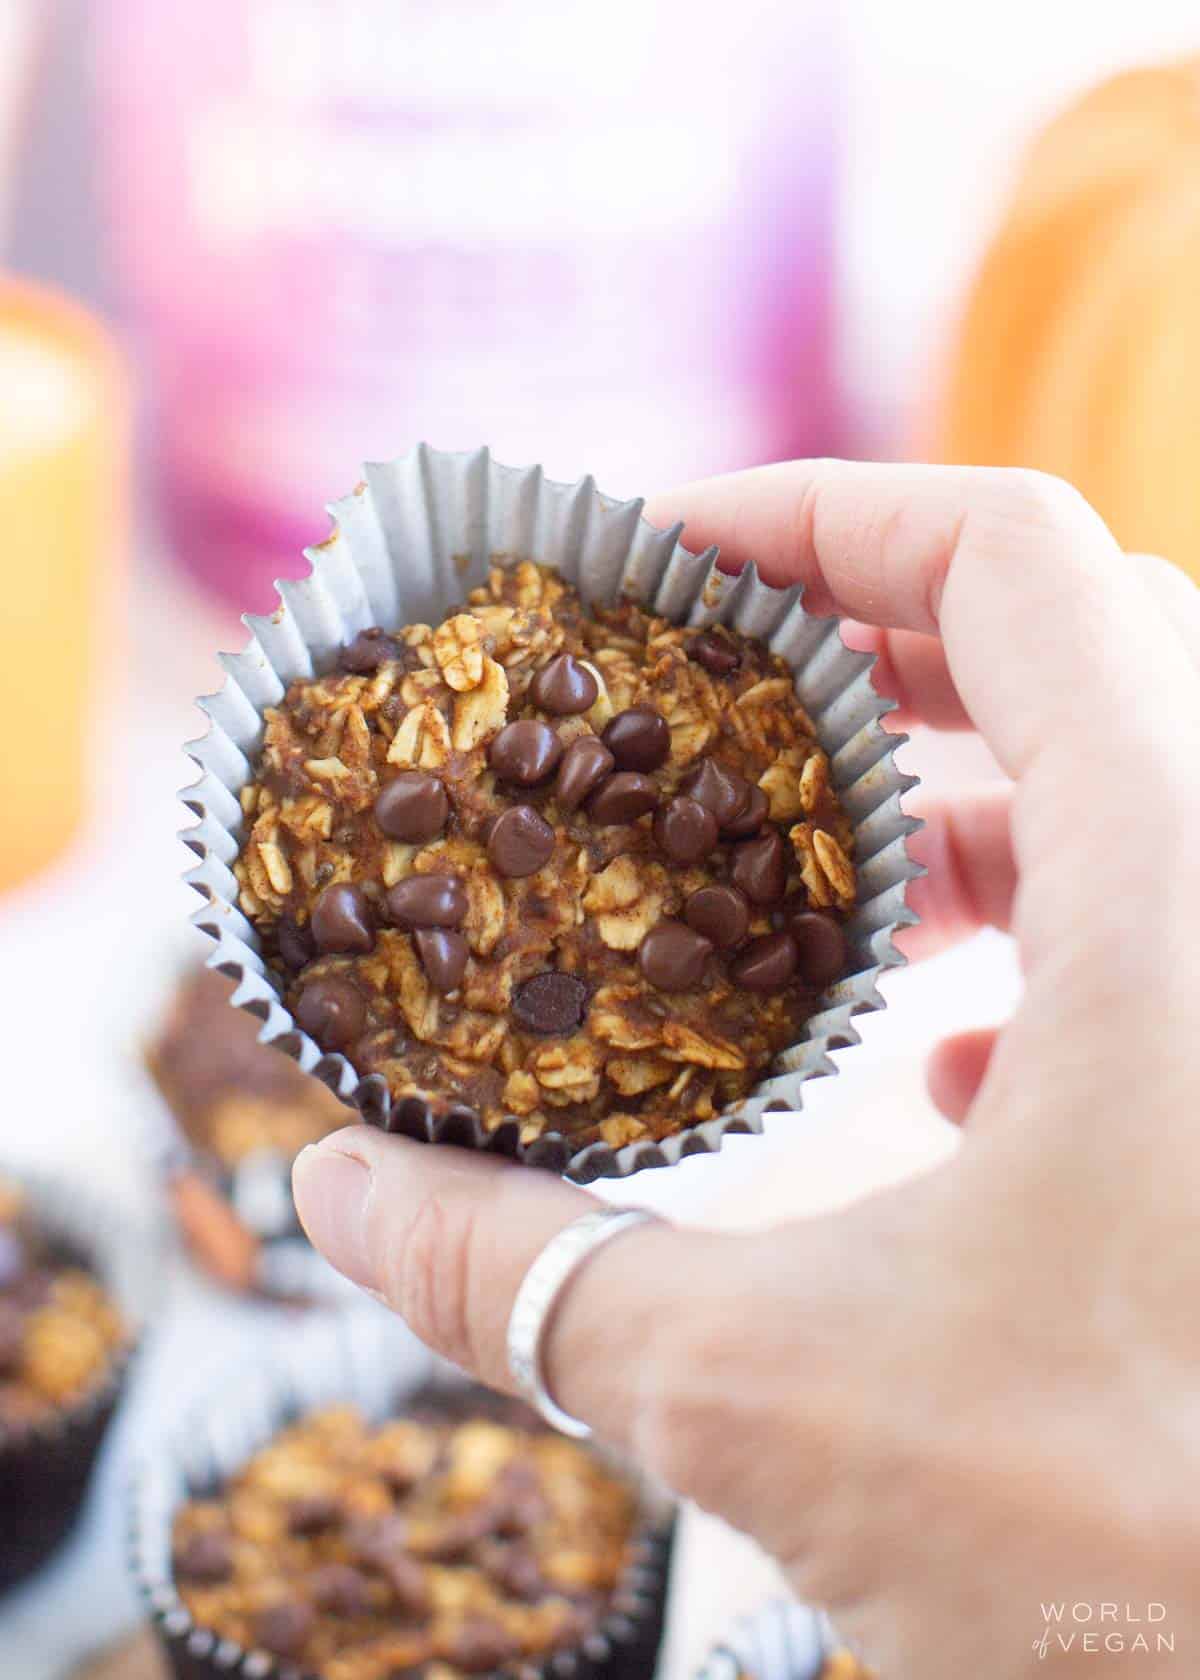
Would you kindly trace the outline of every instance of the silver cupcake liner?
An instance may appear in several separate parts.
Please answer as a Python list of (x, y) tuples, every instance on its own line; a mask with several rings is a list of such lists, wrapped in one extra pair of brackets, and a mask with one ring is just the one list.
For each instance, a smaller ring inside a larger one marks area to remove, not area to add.
[(819, 1680), (828, 1658), (840, 1644), (827, 1617), (804, 1605), (788, 1600), (776, 1600), (755, 1613), (740, 1619), (705, 1659), (695, 1680)]
[(202, 774), (181, 796), (195, 820), (181, 835), (199, 861), (185, 876), (205, 902), (191, 919), (217, 946), (207, 961), (238, 982), (232, 1001), (262, 1021), (261, 1039), (286, 1052), (370, 1120), (388, 1125), (393, 1105), (381, 1076), (360, 1077), (342, 1054), (325, 1054), (285, 1009), (278, 981), (265, 964), (257, 932), (238, 907), (234, 864), (246, 831), (238, 794), (251, 779), (264, 734), (263, 711), (281, 701), (291, 683), (332, 669), (339, 649), (365, 626), (436, 622), (486, 576), (495, 558), (530, 559), (555, 567), (591, 603), (613, 603), (623, 594), (676, 623), (702, 627), (719, 621), (760, 639), (785, 660), (830, 761), (833, 784), (854, 827), (859, 899), (846, 927), (857, 970), (828, 989), (797, 1042), (782, 1053), (751, 1095), (726, 1113), (659, 1142), (574, 1149), (558, 1132), (522, 1146), (515, 1121), (490, 1134), (452, 1117), (447, 1127), (427, 1116), (411, 1124), (411, 1135), (495, 1151), (563, 1172), (581, 1183), (674, 1163), (687, 1154), (715, 1151), (729, 1132), (761, 1132), (764, 1112), (800, 1109), (806, 1080), (836, 1071), (831, 1052), (859, 1042), (853, 1018), (885, 1007), (877, 985), (883, 972), (904, 962), (892, 935), (917, 919), (905, 903), (907, 883), (923, 871), (908, 857), (906, 838), (921, 825), (901, 810), (901, 796), (916, 783), (897, 769), (893, 756), (906, 737), (884, 731), (881, 720), (894, 705), (878, 696), (869, 680), (874, 658), (846, 649), (834, 620), (805, 613), (799, 587), (776, 589), (762, 582), (752, 564), (735, 577), (718, 571), (716, 547), (695, 555), (679, 541), (683, 526), (660, 531), (641, 517), (642, 501), (619, 502), (599, 492), (590, 476), (571, 486), (546, 480), (540, 467), (514, 470), (493, 461), (488, 450), (445, 454), (422, 444), (395, 462), (367, 465), (363, 484), (329, 509), (335, 528), (326, 542), (306, 552), (313, 571), (303, 580), (279, 583), (280, 605), (272, 615), (245, 619), (252, 638), (242, 654), (220, 656), (226, 683), (198, 703), (211, 721), (209, 733), (186, 748)]
[[(462, 1419), (506, 1404), (438, 1361), (381, 1312), (360, 1309), (305, 1322), (254, 1369), (236, 1368), (200, 1403), (185, 1409), (153, 1458), (136, 1468), (131, 1490), (129, 1534), (130, 1567), (149, 1616), (178, 1680), (283, 1680), (297, 1671), (261, 1651), (248, 1651), (195, 1622), (174, 1585), (171, 1532), (176, 1511), (190, 1498), (207, 1494), (237, 1472), (281, 1428), (309, 1412), (331, 1404), (356, 1404), (372, 1422), (428, 1407)], [(675, 1504), (655, 1485), (639, 1480), (630, 1468), (596, 1448), (639, 1493), (641, 1510), (631, 1554), (607, 1613), (579, 1647), (521, 1665), (521, 1680), (651, 1680), (661, 1638), (675, 1518)]]

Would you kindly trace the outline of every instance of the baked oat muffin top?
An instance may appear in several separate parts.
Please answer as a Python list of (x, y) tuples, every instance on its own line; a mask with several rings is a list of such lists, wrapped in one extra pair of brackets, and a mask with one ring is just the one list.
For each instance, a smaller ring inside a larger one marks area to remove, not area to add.
[(310, 1143), (347, 1122), (346, 1107), (320, 1083), (307, 1077), (293, 1062), (257, 1042), (258, 1025), (251, 1016), (229, 1008), (234, 983), (216, 971), (196, 968), (181, 980), (164, 1023), (147, 1053), (147, 1066), (183, 1134), (196, 1149), (231, 1171), (248, 1157), (263, 1150), (291, 1158)]
[(19, 1186), (0, 1177), (0, 1434), (21, 1432), (82, 1400), (105, 1379), (128, 1336), (119, 1312), (97, 1279), (85, 1268), (64, 1258), (41, 1238)]
[(440, 625), (364, 631), (342, 653), (338, 671), (294, 686), (267, 716), (261, 763), (242, 796), (248, 834), (236, 866), (242, 908), (258, 927), (297, 1020), (325, 1049), (343, 1051), (361, 1074), (382, 1074), (394, 1098), (474, 1110), (490, 1128), (515, 1115), (524, 1141), (558, 1130), (577, 1147), (601, 1138), (615, 1147), (698, 1123), (737, 1103), (796, 1038), (822, 990), (846, 970), (842, 920), (856, 899), (851, 830), (787, 666), (761, 644), (720, 628), (698, 632), (677, 627), (630, 602), (591, 610), (556, 573), (528, 562), (492, 570), (488, 583)]
[(546, 1431), (484, 1416), (459, 1419), (428, 1413), (370, 1426), (354, 1408), (332, 1408), (311, 1415), (273, 1438), (222, 1491), (181, 1507), (173, 1528), (176, 1587), (196, 1623), (251, 1650), (266, 1650), (300, 1672), (332, 1680), (442, 1680), (508, 1669), (579, 1643), (603, 1618), (630, 1557), (637, 1511), (633, 1492), (584, 1448)]

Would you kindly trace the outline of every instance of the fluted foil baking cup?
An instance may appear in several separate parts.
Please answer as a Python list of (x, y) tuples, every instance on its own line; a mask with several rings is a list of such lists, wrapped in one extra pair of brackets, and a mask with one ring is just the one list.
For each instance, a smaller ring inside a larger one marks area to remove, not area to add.
[(232, 1001), (262, 1020), (261, 1038), (293, 1057), (371, 1122), (388, 1124), (392, 1103), (381, 1075), (360, 1077), (342, 1054), (326, 1054), (295, 1022), (263, 957), (258, 933), (240, 910), (233, 868), (246, 830), (238, 794), (251, 779), (264, 734), (263, 710), (281, 702), (290, 684), (331, 670), (341, 647), (366, 626), (436, 622), (486, 578), (491, 563), (529, 559), (555, 567), (591, 603), (613, 603), (623, 594), (676, 623), (702, 628), (719, 621), (762, 641), (785, 660), (830, 761), (833, 782), (854, 828), (859, 900), (845, 927), (858, 970), (828, 989), (797, 1042), (777, 1057), (769, 1076), (732, 1110), (661, 1141), (631, 1143), (618, 1150), (598, 1141), (578, 1151), (558, 1132), (523, 1145), (515, 1119), (494, 1131), (435, 1116), (415, 1128), (422, 1139), (484, 1149), (562, 1172), (579, 1182), (621, 1176), (719, 1148), (724, 1135), (762, 1131), (764, 1112), (799, 1110), (806, 1080), (836, 1071), (831, 1052), (860, 1042), (853, 1018), (885, 1007), (877, 985), (883, 972), (904, 962), (892, 935), (917, 920), (905, 903), (907, 883), (923, 871), (908, 856), (906, 841), (920, 824), (901, 810), (901, 796), (916, 783), (897, 769), (893, 754), (906, 737), (883, 730), (882, 719), (894, 706), (875, 692), (869, 676), (875, 658), (846, 649), (834, 620), (804, 611), (799, 586), (780, 590), (761, 582), (752, 563), (735, 577), (718, 570), (716, 546), (694, 554), (680, 542), (683, 525), (658, 530), (642, 517), (642, 500), (618, 501), (599, 492), (591, 476), (570, 485), (547, 480), (540, 467), (514, 469), (495, 462), (487, 449), (449, 454), (422, 444), (396, 461), (368, 465), (355, 492), (328, 507), (335, 526), (327, 541), (307, 551), (311, 575), (277, 585), (281, 603), (273, 614), (245, 618), (252, 639), (241, 654), (219, 656), (227, 678), (221, 689), (197, 702), (210, 720), (209, 733), (186, 748), (202, 774), (181, 796), (195, 820), (181, 836), (200, 861), (185, 876), (205, 902), (192, 919), (217, 945), (207, 962), (238, 982)]
[(704, 1661), (695, 1680), (819, 1680), (829, 1659), (841, 1646), (827, 1616), (795, 1601), (779, 1599), (737, 1622)]
[(0, 1175), (18, 1185), (26, 1199), (31, 1226), (56, 1254), (89, 1268), (119, 1307), (129, 1335), (100, 1379), (80, 1398), (22, 1429), (0, 1432), (0, 1591), (33, 1573), (70, 1533), (82, 1507), (95, 1461), (126, 1387), (132, 1365), (157, 1300), (161, 1233), (156, 1226), (131, 1226), (127, 1217), (74, 1180), (0, 1165)]
[[(195, 1622), (174, 1585), (171, 1532), (175, 1513), (188, 1498), (205, 1495), (235, 1474), (281, 1428), (312, 1411), (329, 1405), (356, 1404), (371, 1423), (429, 1407), (457, 1419), (488, 1413), (507, 1402), (464, 1379), (399, 1330), (387, 1314), (369, 1309), (353, 1310), (306, 1324), (249, 1371), (241, 1364), (201, 1400), (187, 1405), (155, 1456), (136, 1467), (131, 1489), (129, 1539), (131, 1572), (177, 1680), (282, 1680), (298, 1671), (262, 1651), (248, 1651)], [(524, 1680), (652, 1680), (662, 1635), (676, 1512), (670, 1497), (600, 1447), (594, 1449), (639, 1495), (639, 1513), (629, 1557), (605, 1615), (580, 1645), (523, 1665)]]

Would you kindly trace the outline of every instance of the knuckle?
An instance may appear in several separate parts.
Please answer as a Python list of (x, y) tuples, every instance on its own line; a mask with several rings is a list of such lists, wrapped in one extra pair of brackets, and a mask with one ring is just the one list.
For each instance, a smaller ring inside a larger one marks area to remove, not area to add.
[(459, 1366), (470, 1367), (474, 1362), (469, 1320), (474, 1222), (471, 1213), (436, 1192), (424, 1197), (411, 1221), (389, 1242), (383, 1268), (385, 1299), (424, 1343)]
[(1101, 523), (1098, 515), (1080, 491), (1066, 479), (1037, 469), (1019, 468), (1006, 470), (1003, 475), (1008, 495), (1021, 518), (1031, 525), (1057, 531), (1069, 532), (1095, 528)]

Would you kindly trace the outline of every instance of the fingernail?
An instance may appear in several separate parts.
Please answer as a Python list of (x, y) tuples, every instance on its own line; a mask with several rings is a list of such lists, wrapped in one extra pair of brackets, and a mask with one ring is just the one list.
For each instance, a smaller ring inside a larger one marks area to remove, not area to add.
[(296, 1159), (293, 1169), (293, 1190), (299, 1218), (311, 1242), (336, 1269), (359, 1286), (376, 1295), (377, 1281), (367, 1248), (367, 1222), (372, 1183), (372, 1172), (362, 1161), (339, 1150), (317, 1144), (306, 1147)]

